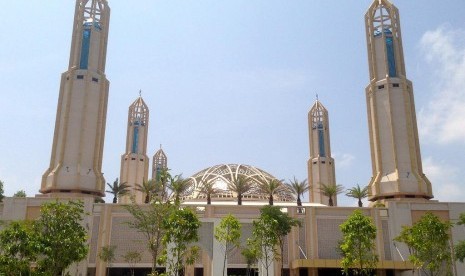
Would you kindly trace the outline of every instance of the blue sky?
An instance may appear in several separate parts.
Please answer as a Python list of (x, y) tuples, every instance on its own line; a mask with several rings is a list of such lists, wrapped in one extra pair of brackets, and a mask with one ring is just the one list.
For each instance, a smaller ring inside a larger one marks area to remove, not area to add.
[[(107, 183), (119, 177), (120, 157), (125, 148), (127, 108), (138, 96), (139, 88), (150, 109), (148, 156), (152, 156), (162, 143), (173, 172), (187, 177), (207, 167), (222, 163), (241, 163), (256, 166), (279, 178), (307, 178), (306, 162), (309, 156), (307, 113), (314, 102), (316, 93), (329, 111), (332, 154), (336, 161), (336, 182), (349, 188), (357, 184), (366, 185), (371, 177), (371, 166), (364, 90), (369, 81), (365, 38), (364, 15), (371, 1), (277, 0), (126, 1), (114, 0), (109, 2), (112, 8), (106, 74), (111, 83), (108, 109), (103, 168)], [(75, 1), (51, 0), (3, 1), (0, 13), (0, 78), (2, 85), (0, 92), (0, 179), (4, 181), (7, 196), (22, 188), (31, 196), (38, 192), (41, 176), (49, 164), (61, 72), (67, 71)], [(394, 0), (400, 12), (407, 77), (413, 81), (424, 171), (432, 182), (435, 198), (442, 201), (463, 201), (465, 194), (465, 121), (465, 6), (462, 0), (420, 1)], [(356, 205), (354, 200), (339, 196), (339, 205)]]

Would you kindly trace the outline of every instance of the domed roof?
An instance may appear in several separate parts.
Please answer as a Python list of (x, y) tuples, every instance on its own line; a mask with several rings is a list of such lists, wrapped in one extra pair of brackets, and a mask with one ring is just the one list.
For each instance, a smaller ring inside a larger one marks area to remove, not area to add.
[[(251, 182), (252, 188), (247, 192), (243, 194), (243, 201), (263, 201), (268, 200), (268, 194), (261, 189), (259, 183), (267, 180), (276, 179), (274, 176), (260, 169), (249, 165), (239, 164), (220, 164), (205, 169), (195, 174), (189, 178), (190, 187), (187, 192), (183, 195), (184, 200), (195, 199), (205, 199), (206, 195), (202, 193), (203, 185), (206, 182), (213, 181), (216, 193), (211, 195), (212, 200), (215, 201), (221, 200), (222, 201), (234, 200), (238, 195), (227, 187), (232, 184), (232, 180), (240, 176), (243, 176)], [(279, 202), (284, 202), (295, 201), (294, 195), (291, 189), (286, 185), (282, 185), (276, 192), (274, 195), (274, 201)]]

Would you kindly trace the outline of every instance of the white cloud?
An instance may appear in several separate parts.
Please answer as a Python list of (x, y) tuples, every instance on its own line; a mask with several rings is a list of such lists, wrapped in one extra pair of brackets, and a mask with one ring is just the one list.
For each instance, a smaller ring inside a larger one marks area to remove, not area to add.
[(459, 169), (444, 162), (438, 162), (431, 157), (428, 157), (423, 160), (423, 165), (424, 171), (426, 175), (432, 183), (434, 199), (444, 202), (453, 202), (462, 201), (465, 196), (465, 190), (464, 190), (460, 180)]
[(333, 159), (334, 157), (337, 168), (346, 168), (350, 167), (355, 159), (355, 156), (352, 155), (347, 153), (344, 153), (340, 155), (338, 153), (334, 153), (336, 154), (333, 154)]
[(420, 134), (429, 140), (444, 144), (460, 141), (461, 142), (465, 141), (465, 41), (462, 40), (465, 35), (465, 30), (451, 30), (445, 27), (441, 27), (433, 31), (429, 31), (424, 34), (421, 41), (421, 46), (426, 56), (426, 60), (434, 70), (434, 80), (437, 90), (428, 105), (420, 111), (419, 119), (421, 127)]

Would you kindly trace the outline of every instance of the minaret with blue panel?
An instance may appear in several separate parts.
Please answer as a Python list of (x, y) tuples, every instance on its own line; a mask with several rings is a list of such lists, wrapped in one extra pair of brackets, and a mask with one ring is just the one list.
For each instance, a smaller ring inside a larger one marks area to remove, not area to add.
[(121, 160), (120, 183), (125, 183), (129, 186), (130, 192), (128, 195), (121, 197), (120, 202), (124, 204), (131, 203), (131, 197), (133, 197), (136, 203), (143, 203), (145, 198), (145, 194), (136, 188), (148, 179), (149, 159), (146, 153), (147, 149), (148, 128), (149, 120), (149, 109), (141, 97), (140, 97), (130, 105), (128, 113), (128, 119), (126, 145), (126, 152), (122, 155)]
[(370, 7), (365, 16), (370, 82), (366, 89), (366, 94), (373, 175), (369, 185), (369, 200), (373, 201), (388, 199), (429, 199), (433, 197), (430, 180), (423, 174), (414, 102), (413, 86), (411, 81), (406, 78), (399, 14), (397, 8), (387, 0), (375, 0)]
[[(320, 189), (322, 184), (327, 186), (336, 185), (335, 172), (335, 165), (334, 160), (331, 156), (330, 140), (328, 111), (326, 109), (319, 100), (317, 100), (308, 114), (309, 133), (310, 155), (308, 162), (308, 182), (310, 186), (310, 202), (314, 203), (329, 204), (329, 198), (323, 195)], [(337, 204), (337, 195), (332, 200), (335, 207)]]
[(101, 171), (105, 131), (109, 83), (105, 74), (105, 66), (109, 26), (110, 10), (106, 0), (77, 0), (75, 10), (69, 67), (67, 71), (62, 74), (57, 110), (50, 166), (43, 175), (40, 192), (50, 197), (78, 197), (83, 196), (100, 197), (104, 196), (105, 180)]

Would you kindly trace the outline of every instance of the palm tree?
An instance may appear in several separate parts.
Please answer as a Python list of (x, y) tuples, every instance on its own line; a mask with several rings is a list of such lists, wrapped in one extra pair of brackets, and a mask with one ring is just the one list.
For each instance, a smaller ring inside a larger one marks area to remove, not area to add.
[(168, 184), (168, 188), (172, 191), (172, 195), (174, 195), (176, 204), (180, 203), (180, 196), (182, 195), (188, 190), (189, 186), (189, 180), (182, 177), (182, 175), (177, 175), (173, 177), (170, 176)]
[(129, 185), (125, 184), (127, 183), (121, 183), (120, 185), (117, 177), (112, 186), (110, 183), (106, 183), (109, 188), (110, 189), (105, 191), (113, 195), (113, 203), (117, 203), (118, 198), (128, 193), (129, 193)]
[(255, 178), (259, 185), (259, 188), (262, 192), (267, 194), (269, 202), (269, 205), (273, 205), (274, 201), (274, 194), (280, 190), (283, 187), (282, 180), (278, 180), (274, 178)]
[(358, 205), (359, 207), (363, 207), (362, 199), (366, 198), (368, 195), (368, 186), (366, 186), (363, 188), (360, 187), (358, 183), (357, 186), (354, 187), (347, 190), (346, 196), (347, 196), (358, 199)]
[(297, 197), (297, 206), (302, 206), (302, 204), (300, 196), (302, 195), (310, 189), (310, 187), (308, 184), (306, 179), (302, 181), (298, 181), (295, 176), (294, 176), (293, 180), (289, 180), (289, 183), (287, 184), (291, 189)]
[(342, 185), (338, 184), (332, 184), (326, 185), (322, 183), (320, 183), (320, 191), (322, 194), (323, 195), (329, 198), (328, 205), (330, 206), (334, 206), (333, 199), (333, 197), (337, 197), (336, 196), (344, 191), (344, 187)]
[(164, 200), (166, 197), (166, 190), (168, 186), (168, 183), (171, 178), (171, 176), (169, 172), (170, 169), (166, 168), (162, 168), (157, 174), (156, 179), (160, 186), (160, 192), (161, 192), (159, 196)]
[(149, 179), (151, 180), (144, 180), (142, 184), (136, 184), (136, 190), (141, 192), (145, 194), (145, 198), (144, 203), (148, 203), (150, 202), (152, 198), (152, 194), (157, 192), (158, 188), (157, 182), (153, 179)]
[(233, 175), (231, 180), (228, 184), (228, 189), (232, 191), (233, 192), (237, 193), (237, 199), (238, 205), (242, 205), (242, 200), (243, 194), (249, 191), (252, 187), (252, 183), (249, 178), (243, 175)]
[(211, 178), (205, 178), (207, 179), (202, 179), (200, 182), (201, 184), (200, 188), (199, 193), (206, 195), (207, 199), (207, 204), (210, 205), (211, 203), (211, 195), (217, 193), (219, 189), (214, 186), (215, 184), (215, 179)]

